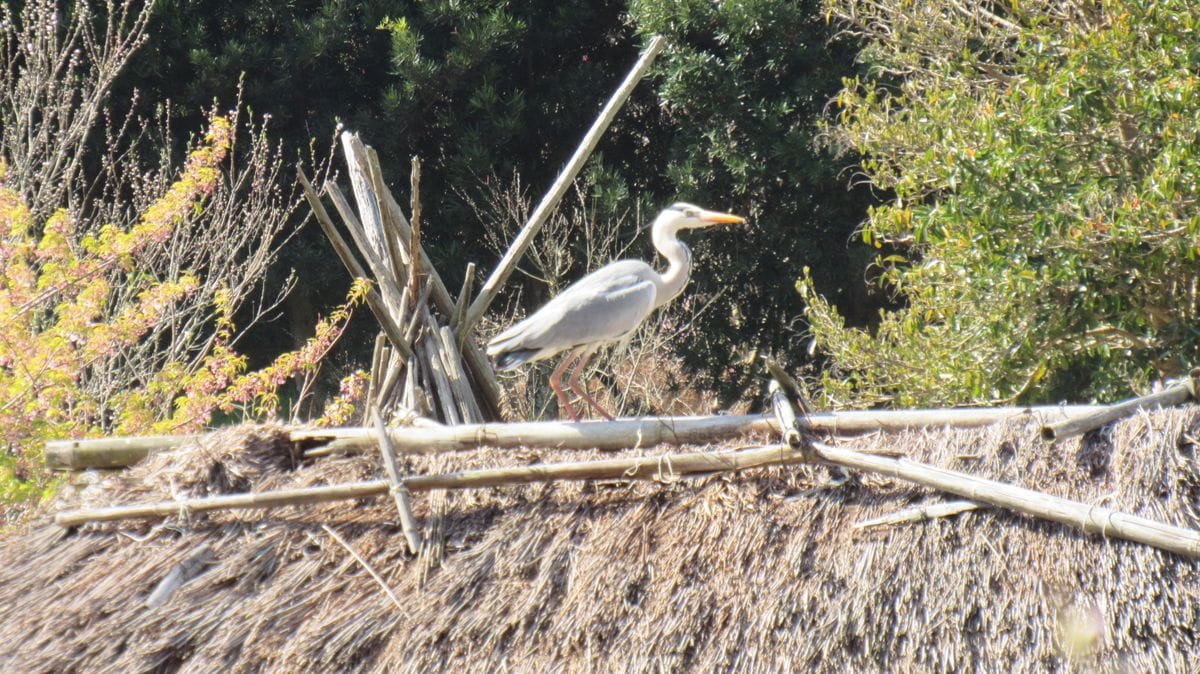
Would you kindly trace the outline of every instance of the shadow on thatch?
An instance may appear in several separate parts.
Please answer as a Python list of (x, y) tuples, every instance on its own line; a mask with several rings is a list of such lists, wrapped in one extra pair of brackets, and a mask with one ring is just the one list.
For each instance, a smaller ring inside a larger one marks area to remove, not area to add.
[[(428, 524), (431, 499), (441, 499), (444, 563), (435, 570), (407, 554), (390, 498), (264, 511), (219, 512), (152, 523), (93, 524), (67, 535), (45, 519), (5, 537), (0, 555), (1, 671), (477, 671), (800, 670), (1041, 671), (1114, 666), (1134, 671), (1184, 671), (1194, 666), (1200, 622), (1200, 563), (1146, 547), (1077, 533), (1065, 527), (990, 510), (897, 527), (855, 530), (854, 523), (942, 497), (887, 478), (866, 475), (842, 487), (828, 487), (825, 469), (790, 466), (670, 483), (564, 483), (415, 496), (416, 515)], [(1193, 411), (1136, 415), (1102, 436), (1046, 447), (1032, 425), (866, 437), (846, 442), (858, 447), (889, 446), (918, 459), (1189, 527), (1200, 528), (1200, 464), (1193, 441), (1200, 419)], [(239, 428), (82, 488), (57, 505), (105, 505), (225, 492), (313, 485), (379, 477), (375, 456), (298, 462), (278, 428)], [(481, 451), (409, 460), (413, 472), (588, 458), (596, 452)], [(158, 582), (205, 543), (211, 547), (208, 569), (155, 609), (144, 604)], [(383, 577), (407, 608), (403, 613), (321, 524), (333, 526)]]

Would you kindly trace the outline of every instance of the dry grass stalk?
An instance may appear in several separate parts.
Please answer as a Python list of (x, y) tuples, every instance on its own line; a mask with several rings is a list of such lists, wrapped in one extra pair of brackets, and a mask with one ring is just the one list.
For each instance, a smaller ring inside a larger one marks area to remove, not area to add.
[(952, 501), (918, 505), (890, 514), (860, 522), (854, 525), (854, 529), (865, 529), (874, 527), (931, 520), (943, 517), (948, 517), (985, 507), (973, 501), (967, 500), (956, 500)]
[(375, 569), (351, 545), (332, 528), (322, 523), (322, 529), (327, 533), (354, 558), (380, 587), (396, 607), (396, 608), (405, 613), (405, 608), (393, 591)]

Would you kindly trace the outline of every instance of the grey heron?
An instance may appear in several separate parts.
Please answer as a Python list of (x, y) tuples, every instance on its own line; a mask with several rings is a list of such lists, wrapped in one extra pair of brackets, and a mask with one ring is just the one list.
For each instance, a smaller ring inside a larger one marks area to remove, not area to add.
[(652, 240), (656, 249), (669, 263), (662, 275), (641, 259), (616, 261), (588, 274), (564, 290), (531, 315), (495, 336), (487, 345), (487, 353), (495, 358), (499, 370), (512, 370), (526, 363), (549, 358), (564, 351), (570, 352), (551, 374), (549, 381), (561, 407), (577, 422), (580, 416), (570, 402), (560, 379), (570, 369), (567, 387), (608, 420), (614, 419), (588, 392), (580, 379), (591, 357), (601, 346), (627, 337), (656, 309), (679, 295), (688, 281), (691, 267), (691, 251), (676, 237), (680, 230), (746, 222), (739, 216), (706, 210), (688, 203), (676, 203), (660, 212), (652, 226)]

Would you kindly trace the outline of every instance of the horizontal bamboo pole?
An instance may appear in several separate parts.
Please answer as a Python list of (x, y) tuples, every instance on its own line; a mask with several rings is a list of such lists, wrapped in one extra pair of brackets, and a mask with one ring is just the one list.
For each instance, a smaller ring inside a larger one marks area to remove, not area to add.
[(1102, 506), (1074, 501), (1024, 488), (912, 461), (905, 458), (868, 454), (813, 441), (812, 446), (818, 458), (834, 464), (902, 479), (978, 502), (1008, 509), (1037, 518), (1062, 523), (1089, 533), (1130, 540), (1191, 557), (1200, 557), (1200, 532), (1117, 511)]
[[(891, 476), (979, 502), (1079, 528), (1086, 532), (1130, 540), (1191, 557), (1200, 557), (1200, 532), (979, 477), (897, 457), (851, 450), (813, 441), (811, 447), (822, 462)], [(408, 478), (403, 481), (409, 491), (490, 487), (559, 480), (668, 478), (685, 474), (737, 470), (754, 467), (805, 462), (805, 453), (782, 444), (753, 449), (718, 453), (705, 452), (475, 470)], [(340, 485), (213, 497), (149, 504), (58, 512), (54, 520), (63, 528), (91, 522), (166, 516), (182, 512), (196, 513), (223, 509), (280, 507), (382, 495), (389, 492), (391, 485), (386, 479)]]
[[(666, 443), (690, 443), (723, 440), (754, 432), (778, 432), (774, 420), (758, 415), (720, 415), (708, 417), (651, 417), (608, 421), (568, 422), (530, 422), (511, 424), (478, 424), (462, 426), (431, 426), (391, 429), (398, 453), (450, 451), (436, 448), (468, 449), (484, 445), (495, 447), (535, 446), (571, 449), (620, 449)], [(869, 432), (944, 427), (969, 428), (1016, 420), (1048, 421), (1074, 418), (1099, 411), (1101, 406), (1048, 406), (933, 410), (888, 410), (815, 413), (808, 418), (808, 428), (817, 431), (849, 435)], [(47, 441), (44, 456), (48, 467), (59, 470), (124, 467), (136, 463), (150, 453), (172, 449), (199, 436), (185, 435), (65, 440)], [(372, 428), (347, 427), (327, 429), (295, 429), (289, 432), (291, 442), (316, 443), (344, 440), (349, 449), (373, 449)], [(415, 450), (407, 448), (420, 442), (426, 442)]]
[(1200, 375), (1200, 370), (1194, 370), (1188, 380), (1174, 384), (1161, 391), (1132, 399), (1100, 409), (1088, 415), (1043, 425), (1041, 429), (1041, 436), (1045, 441), (1052, 442), (1088, 432), (1102, 427), (1114, 421), (1134, 414), (1140, 410), (1177, 406), (1191, 400), (1196, 400), (1196, 380)]
[(319, 487), (299, 488), (257, 493), (239, 494), (145, 504), (62, 511), (55, 515), (55, 522), (64, 527), (72, 527), (91, 522), (161, 517), (184, 513), (196, 513), (227, 509), (269, 508), (320, 503), (378, 496), (389, 492), (390, 484), (386, 479)]
[(202, 437), (198, 435), (158, 435), (103, 438), (56, 440), (45, 442), (44, 459), (47, 467), (53, 470), (79, 470), (89, 468), (122, 468), (136, 463), (151, 453), (179, 446), (185, 442)]
[[(778, 432), (778, 421), (761, 415), (717, 415), (705, 417), (650, 417), (609, 421), (565, 422), (560, 421), (501, 424), (475, 424), (418, 429), (414, 428), (393, 429), (391, 433), (397, 452), (422, 454), (465, 450), (483, 446), (501, 448), (526, 446), (568, 449), (596, 449), (611, 450), (665, 444), (686, 444), (721, 441), (754, 432)], [(837, 434), (854, 434), (877, 431), (893, 431), (929, 427), (976, 427), (1009, 420), (1070, 418), (1095, 411), (1095, 407), (1052, 406), (1039, 408), (984, 408), (938, 410), (858, 411), (815, 413), (798, 422), (801, 428)], [(308, 456), (317, 456), (337, 451), (363, 451), (374, 448), (376, 441), (373, 430), (365, 428), (339, 428), (301, 431), (292, 435), (294, 440), (319, 440), (336, 441), (328, 447), (309, 451)]]
[[(785, 446), (770, 446), (755, 449), (725, 452), (700, 452), (513, 467), (473, 470), (404, 478), (402, 482), (409, 492), (449, 489), (479, 488), (563, 480), (606, 479), (645, 479), (668, 478), (684, 474), (734, 470), (766, 465), (801, 461), (801, 455)], [(90, 522), (168, 516), (182, 512), (195, 513), (228, 509), (272, 508), (351, 499), (388, 494), (392, 486), (388, 479), (338, 485), (200, 498), (138, 505), (64, 511), (55, 516), (55, 522), (64, 527), (76, 526)]]
[[(497, 448), (536, 447), (563, 449), (592, 449), (611, 450), (655, 446), (661, 444), (686, 444), (718, 441), (741, 436), (751, 432), (775, 432), (773, 420), (759, 415), (731, 415), (727, 416), (623, 419), (611, 422), (532, 422), (505, 424), (472, 424), (427, 428), (397, 428), (389, 431), (397, 452), (403, 454), (427, 454), (466, 450), (485, 446)], [(315, 429), (311, 438), (334, 440), (327, 446), (306, 452), (306, 456), (319, 456), (330, 453), (372, 451), (378, 440), (369, 429), (343, 428), (339, 429)]]

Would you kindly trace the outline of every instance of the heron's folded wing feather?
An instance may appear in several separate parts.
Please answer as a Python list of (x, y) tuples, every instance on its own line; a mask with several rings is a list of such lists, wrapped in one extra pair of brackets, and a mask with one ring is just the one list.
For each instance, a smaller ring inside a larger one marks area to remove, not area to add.
[(654, 273), (646, 263), (631, 260), (611, 264), (585, 277), (554, 298), (535, 313), (497, 336), (490, 342), (488, 351), (493, 354), (516, 349), (535, 349), (553, 352), (588, 343), (615, 340), (634, 330), (653, 309), (657, 289), (649, 275)]

